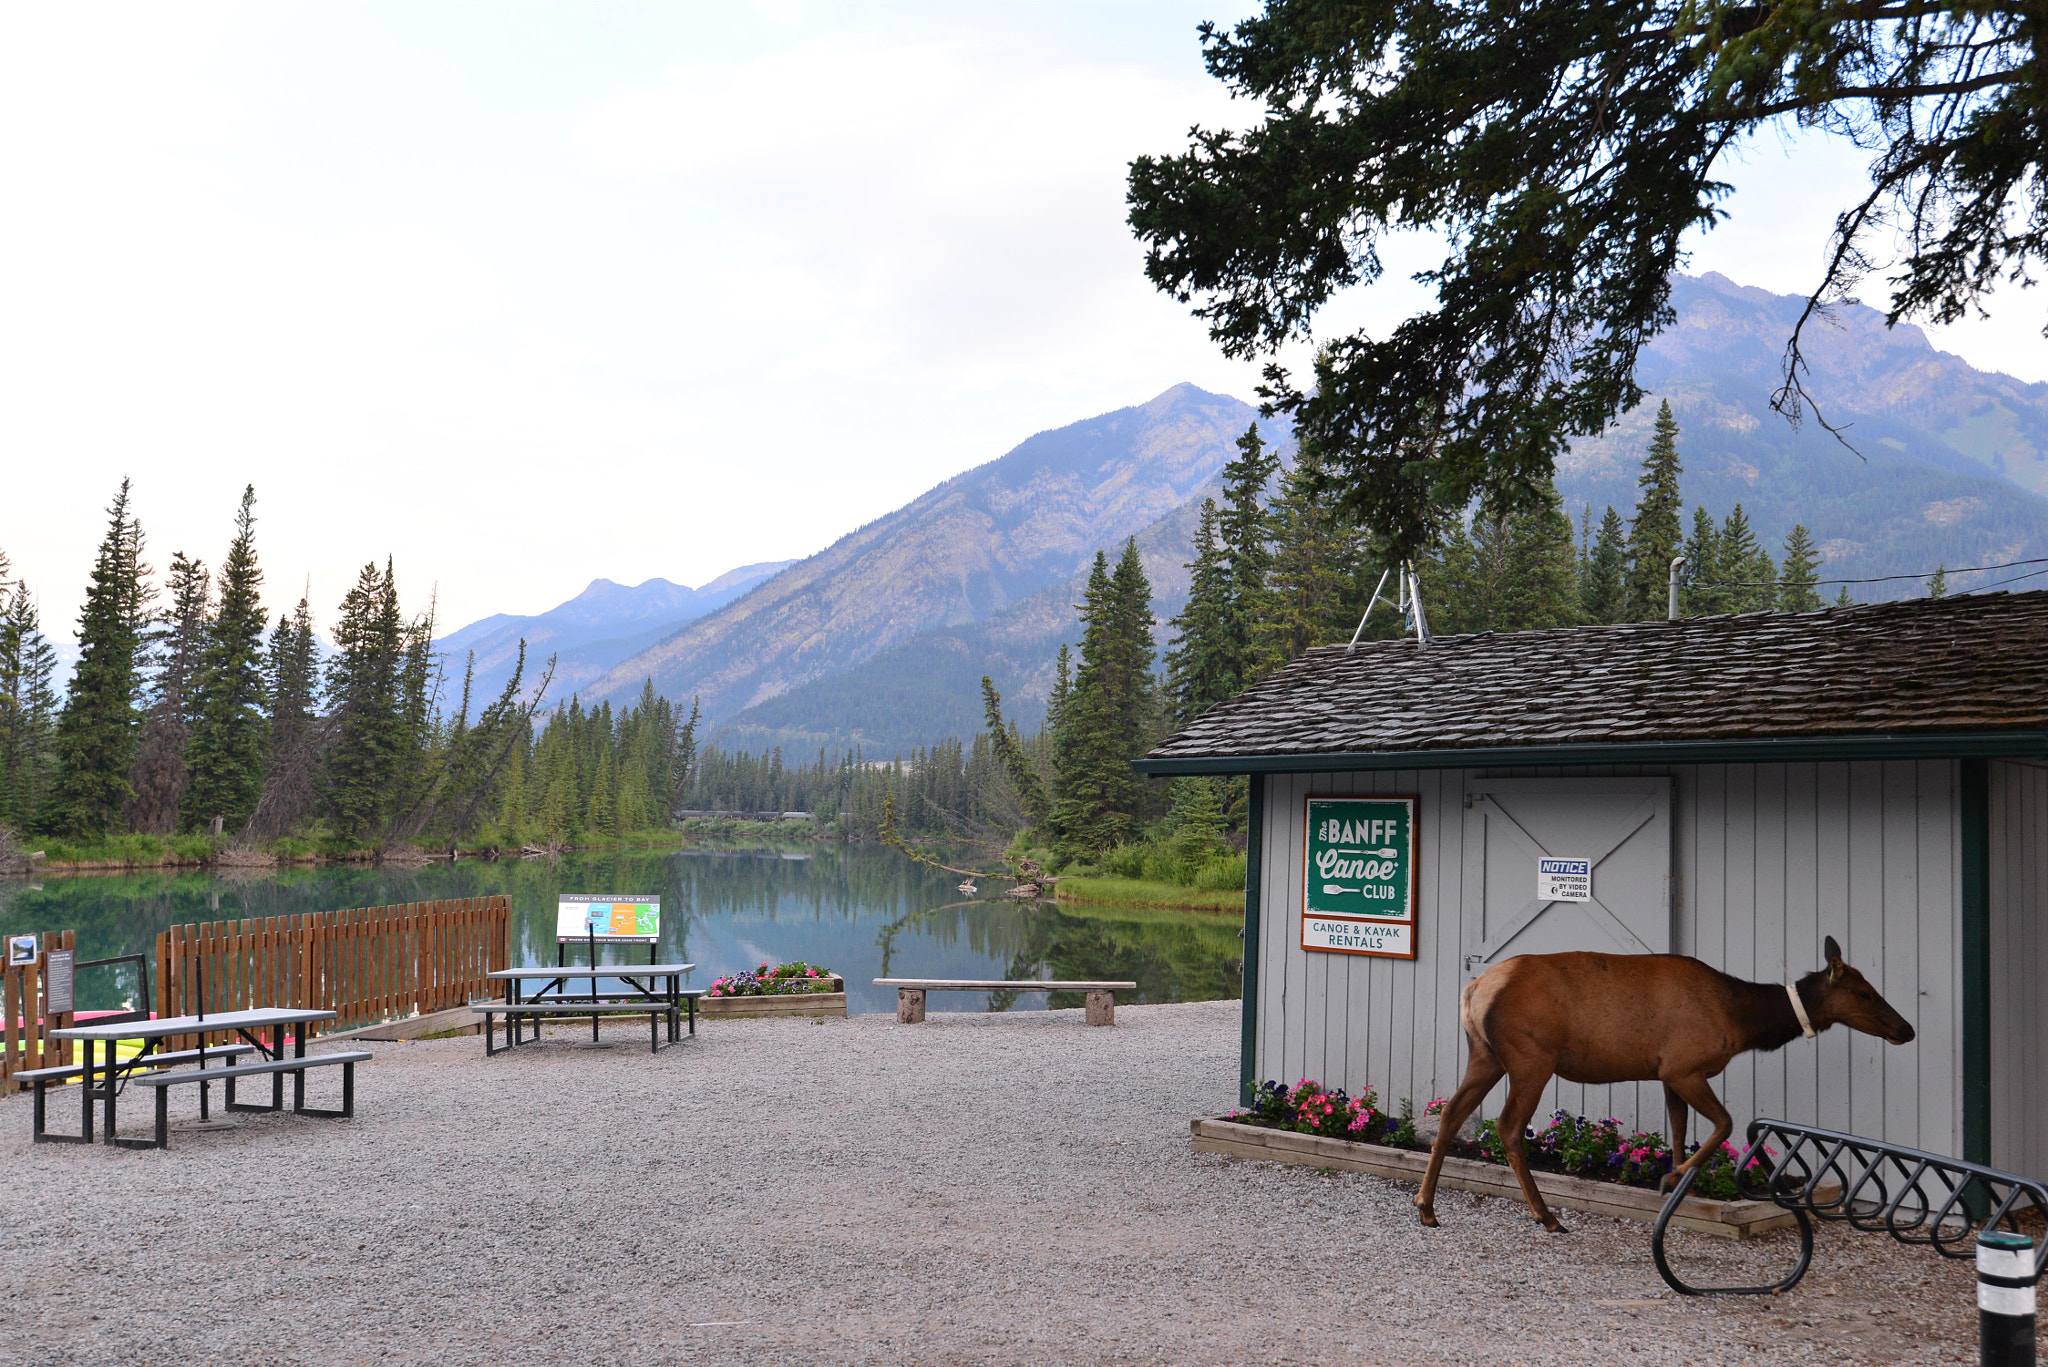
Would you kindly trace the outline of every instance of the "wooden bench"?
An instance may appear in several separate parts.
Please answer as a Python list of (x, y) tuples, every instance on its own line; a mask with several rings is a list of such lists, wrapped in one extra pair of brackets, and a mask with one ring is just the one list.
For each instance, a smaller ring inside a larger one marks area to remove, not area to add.
[[(47, 1088), (50, 1084), (68, 1081), (83, 1076), (83, 1064), (72, 1064), (25, 1071), (12, 1074), (12, 1080), (30, 1084), (33, 1094), (32, 1142), (47, 1142), (50, 1137), (47, 1131)], [(164, 1069), (201, 1060), (201, 1053), (197, 1049), (141, 1055), (115, 1064), (115, 1074), (134, 1076), (149, 1070)], [(203, 1052), (206, 1060), (239, 1058), (258, 1051), (248, 1043), (209, 1047)]]
[[(282, 1058), (218, 1069), (197, 1069), (181, 1072), (156, 1072), (134, 1077), (133, 1084), (156, 1089), (154, 1147), (168, 1148), (168, 1090), (173, 1086), (195, 1083), (205, 1085), (220, 1081), (226, 1085), (226, 1107), (237, 1112), (282, 1111), (282, 1077), (289, 1072), (293, 1078), (293, 1113), (324, 1118), (353, 1118), (353, 1074), (355, 1065), (373, 1057), (366, 1050)], [(310, 1108), (303, 1101), (306, 1069), (340, 1065), (343, 1069), (343, 1097), (340, 1109)], [(240, 1077), (271, 1075), (273, 1082), (273, 1099), (270, 1105), (245, 1105), (236, 1101), (236, 1080)]]
[(919, 1023), (925, 1020), (926, 992), (950, 990), (996, 992), (1077, 992), (1085, 994), (1086, 1020), (1090, 1026), (1108, 1026), (1114, 1023), (1114, 993), (1118, 991), (1136, 991), (1137, 983), (1128, 981), (1014, 981), (992, 980), (933, 980), (879, 978), (872, 980), (876, 986), (895, 986), (898, 990), (897, 1020), (901, 1023)]
[[(539, 1040), (542, 1017), (591, 1016), (593, 1041), (597, 1039), (600, 1016), (649, 1016), (651, 1053), (661, 1049), (661, 1023), (668, 1023), (670, 1040), (674, 1042), (681, 1010), (687, 1008), (689, 1033), (695, 1034), (696, 1000), (704, 995), (704, 989), (683, 989), (673, 1003), (665, 998), (583, 1001), (567, 999), (509, 1003), (502, 1000), (471, 1001), (469, 1011), (483, 1017), (487, 1057), (527, 1042), (521, 1038), (521, 1020), (531, 1021), (534, 1040)], [(495, 1046), (495, 1017), (506, 1016), (507, 1045), (501, 1049)]]

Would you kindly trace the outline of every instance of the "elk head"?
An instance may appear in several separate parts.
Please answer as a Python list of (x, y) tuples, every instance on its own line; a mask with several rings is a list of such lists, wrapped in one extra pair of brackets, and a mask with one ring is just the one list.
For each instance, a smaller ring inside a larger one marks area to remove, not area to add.
[(1807, 1000), (1819, 1006), (1813, 1013), (1816, 1025), (1838, 1023), (1896, 1044), (1905, 1044), (1915, 1039), (1915, 1028), (1872, 987), (1862, 973), (1842, 959), (1838, 943), (1830, 935), (1825, 941), (1826, 968), (1805, 978), (1801, 985)]

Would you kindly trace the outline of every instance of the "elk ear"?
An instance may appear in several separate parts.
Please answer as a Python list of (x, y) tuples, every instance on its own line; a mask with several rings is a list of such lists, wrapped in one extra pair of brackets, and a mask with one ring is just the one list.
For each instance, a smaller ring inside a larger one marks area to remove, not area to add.
[(1824, 954), (1828, 967), (1828, 981), (1832, 983), (1838, 979), (1842, 971), (1843, 963), (1839, 945), (1833, 937), (1829, 936), (1824, 941)]

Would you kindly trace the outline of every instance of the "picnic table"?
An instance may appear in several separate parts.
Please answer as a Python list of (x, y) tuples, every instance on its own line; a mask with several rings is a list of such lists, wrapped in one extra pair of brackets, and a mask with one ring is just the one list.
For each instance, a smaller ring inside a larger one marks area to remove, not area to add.
[[(51, 1030), (50, 1037), (82, 1044), (83, 1063), (18, 1075), (34, 1085), (34, 1142), (91, 1143), (94, 1137), (94, 1101), (103, 1103), (104, 1143), (123, 1147), (167, 1148), (169, 1088), (176, 1085), (198, 1084), (202, 1119), (210, 1119), (210, 1087), (215, 1081), (224, 1084), (226, 1108), (232, 1111), (282, 1111), (284, 1076), (293, 1077), (295, 1114), (344, 1119), (353, 1115), (353, 1065), (372, 1056), (360, 1051), (306, 1055), (306, 1025), (336, 1018), (335, 1011), (291, 1008), (258, 1008), (210, 1014), (96, 1023)], [(155, 1128), (152, 1140), (121, 1139), (117, 1132), (117, 1100), (130, 1083), (155, 1090)], [(51, 1081), (81, 1080), (81, 1132), (75, 1136), (47, 1132), (45, 1089)], [(340, 1109), (309, 1108), (304, 1103), (305, 1071), (326, 1066), (343, 1067), (343, 1103)], [(240, 1104), (236, 1096), (237, 1078), (268, 1075), (272, 1081), (272, 1098), (268, 1105)], [(163, 1040), (182, 1035), (200, 1035), (199, 1048), (166, 1053), (157, 1049)], [(116, 1058), (116, 1041), (141, 1039), (143, 1052), (126, 1060)], [(244, 1043), (206, 1046), (205, 1035), (233, 1031)], [(196, 1063), (193, 1071), (174, 1071), (176, 1064)], [(236, 1062), (252, 1054), (260, 1055), (260, 1062)], [(209, 1060), (224, 1066), (208, 1069)]]
[[(600, 1018), (606, 1015), (649, 1015), (651, 1053), (662, 1048), (661, 1025), (666, 1022), (667, 1044), (679, 1042), (682, 1017), (687, 1013), (688, 1032), (694, 1036), (697, 999), (704, 995), (701, 989), (682, 989), (681, 978), (696, 968), (694, 963), (651, 964), (641, 965), (557, 966), (499, 970), (486, 975), (505, 984), (503, 1001), (472, 1001), (471, 1012), (483, 1016), (487, 1057), (502, 1051), (495, 1046), (495, 1016), (504, 1015), (509, 1049), (526, 1042), (521, 1036), (522, 1023), (531, 1023), (534, 1040), (540, 1039), (541, 1022), (549, 1017), (590, 1015), (593, 1041), (598, 1039)], [(627, 988), (599, 990), (598, 979), (619, 979)], [(542, 985), (534, 991), (522, 991), (521, 984), (536, 981)], [(570, 983), (584, 984), (572, 997)]]

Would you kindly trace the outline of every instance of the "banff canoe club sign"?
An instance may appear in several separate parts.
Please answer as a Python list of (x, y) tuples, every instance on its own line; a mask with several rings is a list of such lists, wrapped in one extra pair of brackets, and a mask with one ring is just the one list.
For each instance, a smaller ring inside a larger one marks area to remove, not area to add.
[(1418, 797), (1406, 795), (1307, 797), (1306, 804), (1303, 886), (1302, 946), (1305, 950), (1410, 959), (1416, 958), (1416, 837)]

